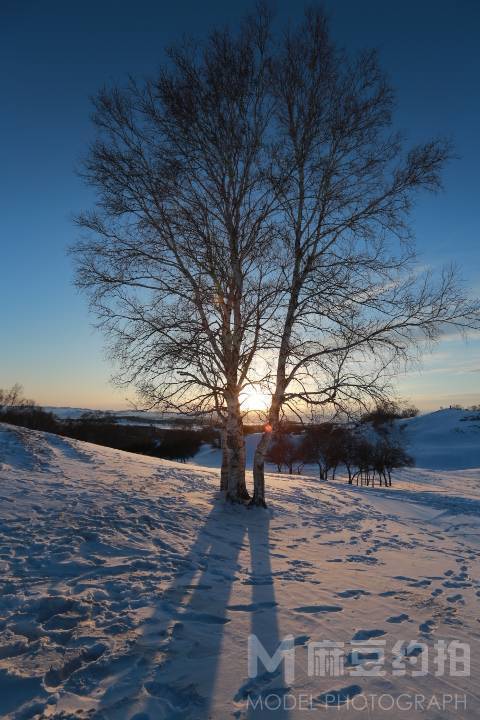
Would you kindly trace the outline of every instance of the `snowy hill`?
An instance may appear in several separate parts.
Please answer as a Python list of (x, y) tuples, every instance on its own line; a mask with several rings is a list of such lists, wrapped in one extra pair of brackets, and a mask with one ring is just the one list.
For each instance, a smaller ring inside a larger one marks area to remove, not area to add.
[[(348, 488), (342, 483), (320, 483), (312, 477), (268, 476), (269, 511), (227, 507), (217, 493), (218, 472), (114, 450), (0, 424), (0, 718), (86, 718), (138, 720), (215, 720), (277, 717), (302, 720), (301, 695), (317, 714), (331, 706), (336, 718), (352, 717), (352, 703), (357, 701), (355, 717), (381, 719), (407, 717), (396, 704), (388, 713), (373, 699), (388, 694), (395, 700), (413, 694), (466, 697), (467, 708), (448, 705), (409, 712), (411, 718), (478, 718), (477, 688), (480, 671), (478, 608), (480, 593), (480, 470), (444, 472), (411, 469), (395, 477), (393, 489)], [(253, 632), (272, 656), (281, 639), (291, 634), (295, 642), (295, 677), (285, 680), (280, 668), (248, 678), (247, 640)], [(471, 643), (471, 676), (434, 676), (434, 641)], [(337, 641), (346, 657), (341, 674), (320, 676), (308, 672), (308, 651), (312, 641)], [(383, 650), (383, 674), (365, 673), (374, 669)], [(424, 660), (427, 674), (412, 675)], [(401, 665), (404, 675), (392, 672)]]
[(445, 409), (399, 422), (404, 426), (404, 431), (409, 451), (415, 459), (416, 467), (445, 470), (457, 470), (480, 467), (480, 413), (471, 412), (455, 409)]

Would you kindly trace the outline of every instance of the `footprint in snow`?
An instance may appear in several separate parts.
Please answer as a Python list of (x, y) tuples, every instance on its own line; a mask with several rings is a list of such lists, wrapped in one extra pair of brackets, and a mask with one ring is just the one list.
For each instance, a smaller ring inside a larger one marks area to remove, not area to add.
[(37, 616), (37, 622), (44, 624), (52, 618), (58, 615), (62, 615), (68, 613), (76, 608), (80, 608), (81, 604), (70, 598), (66, 598), (62, 596), (45, 596), (38, 601)]
[(418, 657), (423, 651), (423, 646), (419, 644), (415, 643), (409, 643), (404, 649), (403, 653), (405, 657)]
[(230, 622), (230, 619), (215, 615), (206, 613), (202, 613), (191, 611), (187, 611), (182, 613), (177, 616), (183, 621), (199, 623), (210, 624), (225, 624)]
[(330, 690), (323, 693), (313, 700), (313, 704), (327, 707), (343, 705), (351, 699), (362, 692), (360, 685), (351, 685), (338, 689)]
[(266, 601), (268, 602), (263, 602), (247, 604), (241, 604), (231, 605), (227, 606), (227, 610), (231, 611), (250, 612), (254, 612), (260, 610), (276, 607), (279, 603), (272, 601)]
[(386, 634), (384, 630), (378, 629), (364, 629), (362, 630), (358, 630), (353, 637), (351, 641), (365, 641), (374, 638), (380, 637)]
[(418, 580), (411, 583), (409, 583), (409, 587), (415, 587), (422, 588), (427, 587), (431, 585), (431, 580), (425, 579), (421, 580)]
[(336, 605), (309, 605), (292, 608), (295, 612), (312, 614), (319, 613), (323, 613), (338, 612), (343, 611), (343, 607)]
[(199, 694), (195, 685), (191, 684), (185, 687), (177, 687), (155, 681), (150, 681), (143, 684), (148, 694), (154, 697), (159, 698), (167, 705), (171, 711), (186, 713), (194, 708), (204, 708), (206, 701), (204, 697)]
[(403, 621), (409, 620), (409, 618), (408, 614), (402, 613), (397, 616), (392, 616), (386, 619), (386, 622), (391, 623), (396, 623), (394, 624), (405, 622)]
[(356, 555), (351, 555), (346, 557), (346, 562), (353, 563), (361, 563), (370, 565), (374, 565), (379, 563), (378, 559), (370, 556)]
[(427, 635), (431, 634), (436, 625), (435, 621), (433, 619), (429, 619), (419, 625), (419, 631), (424, 634)]
[(390, 591), (386, 591), (379, 593), (380, 598), (381, 597), (388, 597), (409, 595), (408, 591), (402, 590), (392, 590)]
[(352, 598), (357, 599), (361, 596), (367, 596), (371, 594), (370, 592), (360, 589), (348, 589), (337, 593), (337, 596), (345, 599)]
[(46, 687), (55, 688), (59, 686), (75, 672), (82, 667), (98, 660), (104, 653), (107, 648), (105, 644), (99, 642), (90, 647), (84, 648), (78, 653), (74, 655), (59, 667), (53, 667), (45, 674), (44, 681)]
[(449, 603), (458, 603), (465, 604), (464, 598), (461, 594), (457, 594), (455, 595), (449, 596), (446, 598)]
[(202, 583), (200, 583), (196, 585), (194, 584), (183, 584), (179, 585), (179, 589), (184, 590), (211, 590), (213, 586), (211, 585), (206, 584)]
[(375, 650), (368, 652), (363, 652), (358, 650), (354, 650), (349, 653), (345, 656), (345, 664), (347, 667), (356, 666), (360, 665), (362, 662), (371, 661), (377, 661), (380, 659), (381, 651)]
[(256, 578), (251, 579), (250, 577), (250, 579), (246, 579), (242, 580), (242, 584), (245, 585), (252, 586), (250, 585), (258, 586), (263, 585), (261, 586), (273, 585), (273, 579), (271, 578), (260, 579)]
[(413, 578), (408, 576), (398, 575), (399, 576), (394, 576), (393, 579), (396, 580), (408, 582), (415, 582), (417, 578)]
[[(277, 669), (271, 672), (266, 671), (255, 678), (251, 678), (242, 684), (234, 696), (234, 702), (238, 702), (246, 700), (250, 697), (256, 697), (275, 679), (279, 677), (281, 673), (281, 669)], [(273, 692), (273, 690), (269, 688), (269, 692)]]
[(297, 636), (294, 640), (294, 645), (297, 646), (302, 646), (306, 644), (310, 638), (310, 636), (308, 635), (300, 635), (302, 636)]
[(453, 579), (449, 580), (443, 582), (442, 584), (445, 588), (452, 589), (463, 589), (467, 588), (472, 587), (472, 583), (468, 581), (462, 579), (458, 580)]

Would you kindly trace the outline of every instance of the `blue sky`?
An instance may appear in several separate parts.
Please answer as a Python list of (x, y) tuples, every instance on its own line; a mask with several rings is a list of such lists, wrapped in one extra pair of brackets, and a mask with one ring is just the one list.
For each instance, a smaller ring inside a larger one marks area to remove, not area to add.
[[(106, 408), (125, 406), (125, 393), (112, 388), (108, 381), (112, 368), (104, 358), (102, 337), (94, 330), (85, 299), (72, 286), (72, 267), (65, 249), (76, 239), (71, 217), (93, 200), (74, 172), (93, 134), (89, 120), (90, 98), (103, 83), (123, 82), (127, 75), (150, 75), (162, 61), (162, 48), (182, 35), (205, 34), (213, 25), (236, 21), (252, 3), (181, 0), (170, 2), (103, 0), (76, 3), (3, 0), (0, 6), (0, 70), (2, 94), (0, 116), (0, 268), (0, 387), (21, 381), (27, 394), (43, 404)], [(453, 260), (462, 266), (466, 284), (480, 295), (480, 223), (478, 211), (480, 152), (480, 96), (478, 92), (480, 5), (476, 0), (437, 1), (333, 0), (324, 4), (331, 13), (333, 33), (339, 43), (351, 48), (378, 46), (383, 65), (398, 93), (397, 124), (413, 142), (437, 135), (452, 136), (459, 159), (451, 163), (444, 174), (445, 193), (420, 198), (412, 218), (422, 263), (436, 267)], [(480, 401), (480, 340), (473, 338), (467, 343), (450, 336), (422, 364), (397, 381), (400, 392), (426, 410), (455, 402)], [(302, 5), (296, 0), (281, 0), (274, 5), (280, 18), (294, 17)]]

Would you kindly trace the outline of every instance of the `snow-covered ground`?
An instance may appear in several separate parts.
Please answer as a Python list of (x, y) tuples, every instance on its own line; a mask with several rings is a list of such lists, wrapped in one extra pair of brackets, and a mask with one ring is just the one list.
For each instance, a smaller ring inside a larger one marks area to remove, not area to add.
[(403, 429), (409, 451), (415, 459), (417, 467), (433, 469), (467, 469), (480, 467), (480, 412), (472, 412), (452, 408), (437, 411), (399, 422)]
[[(409, 469), (396, 475), (392, 489), (347, 487), (342, 480), (324, 484), (312, 477), (269, 475), (269, 511), (227, 507), (217, 493), (218, 470), (145, 457), (0, 424), (0, 718), (112, 718), (139, 720), (279, 717), (291, 720), (316, 716), (382, 718), (480, 718), (480, 561), (480, 470)], [(248, 678), (248, 635), (254, 634), (271, 655), (285, 636), (294, 637), (294, 677), (283, 677), (282, 667)], [(470, 675), (451, 673), (452, 641), (471, 645)], [(345, 667), (323, 667), (321, 641), (334, 641)], [(437, 663), (444, 648), (448, 664), (443, 674)], [(308, 655), (317, 657), (317, 665), (309, 668)], [(384, 663), (374, 660), (384, 650)]]

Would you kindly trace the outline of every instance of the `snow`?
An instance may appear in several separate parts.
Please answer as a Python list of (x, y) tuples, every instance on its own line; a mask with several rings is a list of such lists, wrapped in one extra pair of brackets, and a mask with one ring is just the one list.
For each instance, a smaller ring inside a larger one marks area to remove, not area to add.
[(480, 467), (480, 413), (466, 411), (452, 408), (437, 411), (398, 423), (404, 426), (404, 432), (409, 451), (415, 459), (417, 467), (433, 469), (443, 469), (447, 470), (464, 469)]
[[(0, 718), (113, 718), (137, 720), (280, 717), (299, 720), (310, 715), (300, 708), (301, 697), (308, 698), (314, 715), (329, 710), (338, 718), (352, 717), (354, 699), (368, 699), (368, 709), (355, 711), (358, 717), (385, 719), (407, 716), (397, 706), (387, 712), (372, 699), (383, 695), (466, 696), (467, 709), (435, 706), (408, 713), (413, 717), (479, 718), (478, 687), (480, 667), (478, 605), (480, 594), (480, 464), (469, 469), (410, 468), (395, 475), (392, 489), (348, 487), (341, 478), (330, 484), (308, 476), (268, 475), (269, 511), (226, 506), (217, 491), (219, 470), (130, 454), (48, 434), (0, 424)], [(271, 655), (285, 636), (295, 638), (295, 678), (287, 682), (280, 669), (248, 677), (247, 648), (249, 633), (254, 633)], [(345, 644), (346, 667), (342, 677), (308, 675), (308, 644), (327, 640)], [(434, 641), (471, 643), (471, 676), (434, 676)], [(446, 418), (429, 431), (419, 417), (406, 423), (417, 448), (423, 436), (425, 457), (445, 434)], [(450, 426), (458, 457), (469, 447), (469, 466), (476, 450), (469, 432), (456, 433), (459, 418)], [(271, 695), (290, 700), (277, 710), (248, 707), (248, 698), (263, 701)], [(364, 675), (374, 665), (375, 649), (385, 642), (385, 675)], [(406, 665), (405, 675), (394, 675), (392, 662), (403, 660)], [(428, 658), (428, 674), (413, 676), (423, 658)]]
[[(203, 467), (216, 468), (220, 468), (222, 459), (221, 454), (221, 450), (218, 448), (214, 448), (208, 444), (203, 444), (193, 459), (192, 463)], [(246, 464), (247, 468), (252, 468), (255, 449), (261, 437), (259, 433), (253, 433), (245, 435)]]

